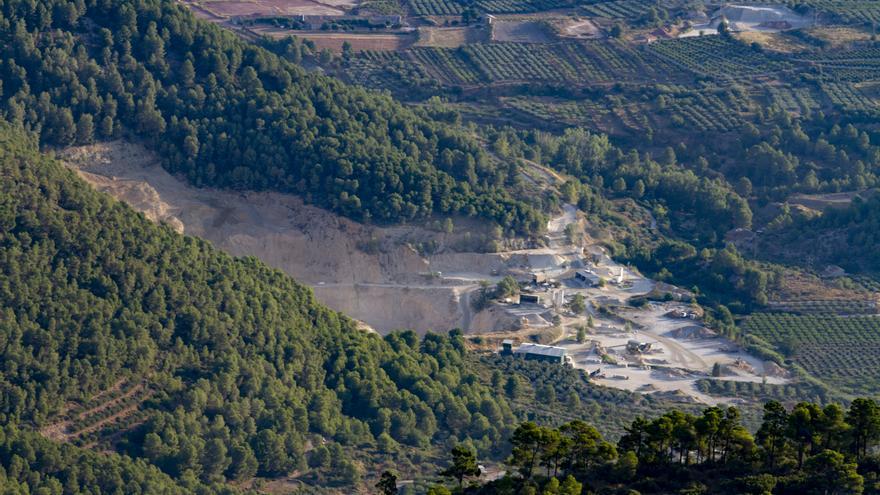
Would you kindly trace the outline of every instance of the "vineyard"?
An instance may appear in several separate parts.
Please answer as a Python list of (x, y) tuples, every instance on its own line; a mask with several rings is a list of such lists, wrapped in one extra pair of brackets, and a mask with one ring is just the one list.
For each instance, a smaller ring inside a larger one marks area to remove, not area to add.
[(820, 58), (805, 61), (816, 67), (820, 72), (821, 77), (838, 81), (857, 82), (880, 80), (880, 48), (873, 46), (867, 46), (837, 53), (823, 54)]
[(746, 334), (756, 336), (777, 347), (810, 374), (847, 393), (854, 394), (877, 394), (876, 384), (880, 377), (880, 316), (797, 315), (774, 313), (756, 313), (747, 318), (742, 328)]
[(720, 397), (734, 397), (761, 402), (775, 400), (790, 405), (805, 400), (809, 400), (824, 404), (831, 400), (826, 391), (818, 386), (803, 382), (797, 382), (783, 385), (719, 379), (701, 379), (696, 382), (697, 389), (703, 393)]
[(821, 108), (820, 104), (814, 96), (812, 91), (807, 87), (799, 87), (795, 88), (788, 86), (782, 86), (778, 87), (770, 86), (768, 89), (770, 103), (788, 112), (801, 115), (810, 115), (812, 112)]
[(696, 129), (702, 132), (732, 132), (742, 127), (746, 121), (741, 115), (749, 110), (750, 103), (747, 99), (731, 101), (709, 91), (697, 92), (688, 91), (677, 94), (668, 94), (664, 95), (662, 104), (629, 102), (617, 95), (607, 95), (595, 100), (580, 100), (540, 99), (524, 97), (504, 98), (504, 103), (508, 106), (542, 120), (582, 126), (612, 134), (618, 128), (634, 132), (641, 132), (650, 127), (649, 115), (665, 115), (671, 119), (676, 128)]
[(653, 7), (661, 6), (667, 8), (673, 7), (676, 5), (668, 1), (661, 2), (641, 0), (610, 0), (582, 6), (582, 9), (589, 15), (602, 18), (615, 19), (632, 19), (644, 16)]
[(875, 0), (801, 0), (798, 2), (823, 12), (833, 15), (840, 18), (843, 22), (876, 22), (880, 21), (880, 3)]
[(778, 301), (770, 302), (769, 305), (773, 311), (798, 314), (802, 315), (807, 314), (858, 315), (863, 315), (878, 314), (878, 308), (877, 301), (873, 299), (858, 300), (848, 299), (843, 300), (809, 300), (801, 301), (797, 300), (785, 301)]
[(793, 69), (792, 63), (772, 55), (757, 51), (744, 43), (722, 36), (701, 36), (654, 42), (648, 46), (648, 52), (655, 57), (681, 69), (689, 71), (699, 76), (728, 80), (761, 76), (778, 76), (779, 72)]
[(568, 7), (572, 6), (572, 2), (568, 0), (480, 0), (466, 3), (453, 0), (408, 0), (414, 14), (426, 16), (460, 15), (468, 5), (481, 12), (493, 14), (525, 14)]
[(500, 43), (496, 44), (476, 44), (462, 48), (469, 60), (483, 72), (490, 81), (524, 80), (551, 81), (564, 81), (575, 80), (578, 71), (566, 60), (560, 57), (545, 45), (522, 44), (516, 43)]
[(503, 99), (504, 103), (508, 106), (542, 120), (553, 122), (562, 122), (570, 125), (581, 126), (596, 130), (607, 130), (607, 126), (604, 122), (611, 116), (611, 112), (607, 106), (602, 103), (588, 100), (574, 101), (548, 99), (542, 100), (530, 97), (512, 97)]
[(116, 387), (95, 396), (85, 403), (73, 406), (55, 422), (40, 430), (44, 436), (61, 441), (70, 442), (80, 446), (92, 447), (99, 444), (112, 443), (122, 432), (132, 429), (146, 420), (146, 412), (140, 407), (152, 394), (152, 390), (143, 383), (119, 383)]
[[(374, 87), (386, 88), (401, 81), (411, 86), (454, 85), (473, 85), (532, 81), (536, 82), (585, 86), (651, 82), (678, 85), (692, 83), (692, 78), (716, 80), (722, 87), (746, 79), (775, 79), (785, 72), (809, 72), (816, 85), (765, 85), (761, 90), (766, 96), (765, 102), (794, 114), (807, 115), (822, 108), (825, 100), (846, 111), (873, 114), (878, 111), (877, 102), (860, 89), (865, 81), (880, 81), (880, 48), (864, 47), (836, 54), (824, 54), (820, 60), (764, 53), (738, 41), (719, 36), (705, 36), (657, 42), (643, 47), (614, 40), (568, 41), (553, 43), (531, 43), (501, 42), (467, 44), (456, 48), (417, 47), (401, 52), (364, 51), (355, 57), (354, 72), (363, 72), (354, 81)], [(747, 110), (741, 108), (723, 115), (715, 110), (730, 105), (711, 96), (690, 94), (685, 98), (676, 97), (669, 102), (676, 113), (676, 124), (709, 131), (727, 132), (739, 128), (741, 120), (737, 114)], [(568, 107), (564, 112), (577, 114), (578, 108)], [(695, 93), (692, 85), (685, 92)]]
[(438, 81), (426, 72), (423, 65), (412, 63), (409, 57), (399, 52), (366, 50), (359, 53), (348, 62), (346, 74), (352, 82), (374, 88), (398, 90), (403, 86), (436, 88)]
[(733, 105), (729, 102), (722, 101), (716, 94), (697, 93), (692, 96), (685, 96), (670, 98), (667, 104), (674, 125), (681, 127), (695, 128), (700, 131), (719, 132), (730, 132), (738, 129), (744, 124), (744, 120), (738, 114), (745, 110), (744, 105)]
[[(455, 48), (419, 47), (407, 51), (411, 63), (421, 66), (421, 73), (430, 74), (443, 83), (450, 85), (465, 85), (522, 81), (534, 81), (583, 85), (594, 84), (608, 84), (622, 80), (633, 81), (644, 81), (657, 73), (638, 50), (618, 42), (579, 42), (548, 44), (510, 43), (477, 43)], [(380, 58), (375, 54), (368, 54), (363, 57)]]
[(855, 86), (851, 84), (836, 82), (824, 82), (819, 85), (821, 89), (831, 101), (833, 105), (845, 111), (867, 114), (876, 114), (878, 110), (878, 103), (864, 94)]
[(417, 48), (410, 51), (415, 62), (423, 67), (425, 71), (435, 73), (441, 81), (453, 84), (474, 84), (483, 81), (483, 77), (473, 66), (462, 59), (460, 49), (430, 48)]

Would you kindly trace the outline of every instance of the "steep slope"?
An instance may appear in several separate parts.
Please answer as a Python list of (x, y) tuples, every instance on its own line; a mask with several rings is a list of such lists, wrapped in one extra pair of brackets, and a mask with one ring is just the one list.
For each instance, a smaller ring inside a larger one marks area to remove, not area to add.
[(304, 70), (209, 23), (196, 20), (189, 11), (170, 0), (105, 1), (0, 0), (0, 98), (0, 107), (9, 121), (20, 122), (39, 132), (43, 145), (83, 144), (131, 132), (147, 140), (163, 157), (167, 170), (185, 175), (192, 183), (238, 189), (277, 190), (301, 194), (307, 201), (358, 219), (388, 222), (424, 217), (433, 213), (479, 215), (524, 232), (539, 232), (544, 224), (541, 213), (508, 192), (515, 184), (516, 164), (495, 160), (485, 153), (473, 135), (453, 125), (436, 120), (425, 111), (407, 109), (386, 95), (354, 87)]
[[(462, 234), (445, 234), (416, 225), (385, 227), (362, 224), (310, 205), (305, 205), (297, 196), (276, 192), (242, 193), (214, 188), (195, 188), (161, 168), (155, 155), (138, 144), (120, 141), (65, 149), (62, 157), (90, 184), (141, 211), (150, 219), (167, 223), (178, 231), (210, 241), (214, 246), (235, 256), (254, 256), (271, 266), (280, 269), (302, 283), (312, 286), (319, 301), (365, 323), (382, 334), (401, 329), (413, 329), (420, 333), (430, 330), (443, 332), (460, 325), (460, 312), (456, 294), (469, 287), (460, 281), (447, 281), (424, 276), (432, 270), (429, 261), (412, 246), (448, 244), (457, 240)], [(481, 238), (481, 231), (468, 229), (475, 242)]]
[[(174, 476), (198, 476), (204, 480), (247, 479), (257, 474), (273, 477), (305, 471), (325, 485), (355, 484), (365, 467), (371, 472), (391, 455), (404, 459), (418, 446), (423, 460), (411, 469), (431, 469), (431, 445), (471, 436), (482, 439), (486, 456), (512, 422), (509, 405), (480, 383), (468, 366), (461, 336), (417, 338), (412, 332), (381, 337), (357, 330), (353, 321), (318, 304), (310, 290), (254, 259), (235, 259), (214, 249), (205, 241), (181, 236), (168, 227), (154, 225), (130, 208), (90, 189), (71, 172), (37, 152), (36, 143), (8, 124), (0, 124), (0, 323), (0, 421), (34, 428), (60, 421), (73, 404), (84, 403), (119, 384), (144, 382), (152, 391), (140, 406), (146, 423), (130, 431), (123, 423), (113, 436), (96, 440), (147, 460)], [(357, 464), (361, 452), (370, 452)]]
[(239, 492), (229, 486), (219, 484), (205, 485), (193, 479), (183, 481), (175, 480), (147, 462), (113, 454), (99, 453), (58, 443), (45, 439), (34, 433), (20, 430), (12, 425), (0, 426), (0, 491), (6, 494), (47, 494), (62, 493), (69, 494), (92, 493), (140, 493), (146, 495), (194, 495), (233, 494)]

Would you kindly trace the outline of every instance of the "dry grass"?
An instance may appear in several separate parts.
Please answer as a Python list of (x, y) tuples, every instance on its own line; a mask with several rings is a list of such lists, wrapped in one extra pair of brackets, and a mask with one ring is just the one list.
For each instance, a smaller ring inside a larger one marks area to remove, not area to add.
[(489, 30), (484, 28), (472, 27), (442, 27), (440, 28), (421, 28), (419, 31), (419, 39), (416, 45), (423, 46), (449, 48), (456, 48), (463, 45), (489, 41)]
[(296, 35), (301, 38), (311, 40), (319, 50), (327, 49), (335, 53), (341, 53), (343, 44), (347, 41), (355, 52), (367, 50), (386, 51), (397, 51), (407, 49), (415, 43), (416, 38), (413, 34), (381, 33), (377, 34), (315, 31), (288, 30), (274, 27), (261, 26), (252, 28), (255, 33), (278, 39)]
[(832, 46), (836, 48), (857, 42), (870, 40), (871, 34), (869, 30), (857, 27), (851, 27), (838, 26), (834, 27), (821, 27), (810, 29), (809, 34), (823, 40), (830, 42)]
[(498, 20), (493, 24), (492, 35), (492, 40), (502, 42), (535, 43), (551, 43), (555, 38), (552, 28), (545, 22), (533, 20), (513, 21), (504, 21)]
[(744, 42), (751, 43), (756, 42), (767, 50), (784, 53), (792, 53), (807, 50), (810, 46), (790, 36), (780, 33), (750, 31), (752, 32), (740, 32), (735, 35)]

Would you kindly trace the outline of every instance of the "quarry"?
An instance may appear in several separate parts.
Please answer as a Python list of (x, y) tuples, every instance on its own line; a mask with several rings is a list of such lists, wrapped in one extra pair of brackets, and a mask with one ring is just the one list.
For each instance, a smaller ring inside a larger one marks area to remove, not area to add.
[(807, 27), (816, 23), (813, 18), (803, 16), (784, 6), (764, 5), (748, 5), (726, 4), (712, 12), (708, 13), (704, 21), (696, 23), (689, 29), (682, 32), (678, 37), (688, 37), (709, 34), (717, 34), (720, 24), (726, 24), (729, 30), (735, 32), (776, 32)]
[[(360, 321), (365, 329), (384, 334), (397, 329), (443, 332), (456, 327), (487, 342), (539, 343), (564, 348), (571, 365), (590, 374), (595, 383), (638, 392), (683, 394), (693, 400), (712, 404), (733, 399), (707, 396), (696, 389), (696, 381), (709, 377), (777, 384), (786, 382), (785, 373), (743, 352), (733, 343), (699, 324), (698, 312), (690, 307), (688, 292), (645, 278), (634, 269), (614, 262), (600, 244), (582, 245), (571, 242), (565, 232), (567, 226), (583, 221), (575, 206), (565, 205), (561, 213), (550, 220), (543, 246), (492, 252), (463, 249), (470, 234), (458, 236), (420, 226), (381, 227), (362, 224), (303, 203), (298, 197), (279, 193), (235, 192), (193, 188), (162, 169), (156, 157), (134, 143), (114, 142), (67, 149), (62, 155), (70, 167), (90, 183), (143, 213), (146, 217), (185, 234), (203, 237), (234, 256), (254, 256), (312, 287), (319, 301)], [(482, 290), (507, 276), (515, 278), (521, 285), (520, 295), (478, 307), (473, 301)], [(574, 298), (583, 299), (586, 309), (576, 313), (570, 309)], [(639, 307), (629, 304), (635, 298), (648, 300)], [(425, 253), (426, 243), (436, 247)]]

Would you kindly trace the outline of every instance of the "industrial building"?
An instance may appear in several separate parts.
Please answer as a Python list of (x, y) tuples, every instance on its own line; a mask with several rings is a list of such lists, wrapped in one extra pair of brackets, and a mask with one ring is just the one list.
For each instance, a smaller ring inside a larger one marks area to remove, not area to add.
[(509, 355), (518, 356), (528, 360), (534, 360), (564, 364), (568, 361), (566, 349), (561, 347), (552, 346), (530, 343), (525, 343), (514, 349), (512, 340), (507, 339), (502, 342), (502, 346), (501, 355)]
[(519, 304), (540, 304), (540, 298), (538, 295), (526, 294), (521, 294), (519, 300)]
[(575, 274), (575, 279), (585, 284), (590, 287), (600, 286), (601, 281), (601, 277), (595, 273), (591, 271), (583, 270), (578, 270)]

